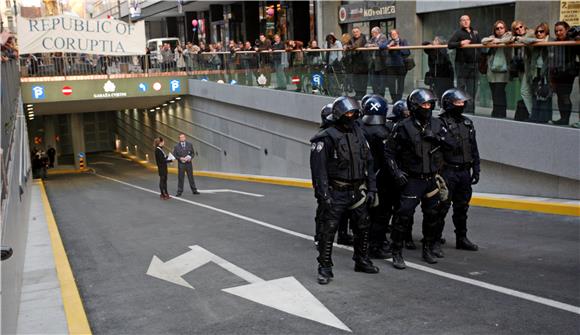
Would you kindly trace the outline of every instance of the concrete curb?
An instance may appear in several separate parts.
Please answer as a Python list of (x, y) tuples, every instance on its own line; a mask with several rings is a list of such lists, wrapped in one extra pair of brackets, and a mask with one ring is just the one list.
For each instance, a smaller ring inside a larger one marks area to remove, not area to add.
[[(491, 197), (478, 195), (474, 195), (470, 202), (471, 206), (505, 209), (569, 216), (580, 216), (580, 205), (554, 201), (543, 201), (519, 199), (508, 197)], [(194, 176), (199, 176), (231, 180), (254, 182), (288, 186), (306, 188), (312, 188), (312, 182), (308, 180), (288, 178), (263, 176), (207, 171), (194, 171)], [(126, 152), (119, 152), (122, 156), (130, 159), (140, 164), (151, 171), (158, 171), (155, 164), (139, 159), (135, 156), (131, 155)], [(167, 168), (170, 173), (177, 174), (177, 168)]]

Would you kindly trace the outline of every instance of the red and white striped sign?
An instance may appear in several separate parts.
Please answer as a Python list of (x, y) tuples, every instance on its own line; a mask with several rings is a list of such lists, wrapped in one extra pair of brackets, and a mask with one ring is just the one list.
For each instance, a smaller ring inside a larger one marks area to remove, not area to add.
[(296, 85), (300, 84), (300, 77), (298, 76), (293, 76), (291, 80), (292, 85), (293, 84), (297, 84)]
[(62, 89), (62, 91), (63, 95), (68, 96), (72, 94), (72, 88), (69, 86), (64, 86)]

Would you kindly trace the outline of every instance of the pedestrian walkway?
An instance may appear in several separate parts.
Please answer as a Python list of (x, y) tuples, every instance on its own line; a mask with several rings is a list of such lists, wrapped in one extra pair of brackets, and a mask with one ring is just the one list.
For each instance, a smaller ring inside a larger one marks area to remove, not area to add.
[(63, 304), (60, 285), (57, 274), (48, 228), (46, 215), (41, 193), (42, 189), (41, 181), (35, 181), (31, 188), (31, 205), (29, 219), (29, 230), (25, 258), (21, 299), (17, 330), (19, 334), (67, 334), (67, 324)]
[(29, 229), (26, 247), (22, 289), (17, 327), (17, 334), (91, 334), (90, 329), (72, 272), (52, 212), (42, 181), (36, 180), (31, 187), (31, 206), (29, 216)]

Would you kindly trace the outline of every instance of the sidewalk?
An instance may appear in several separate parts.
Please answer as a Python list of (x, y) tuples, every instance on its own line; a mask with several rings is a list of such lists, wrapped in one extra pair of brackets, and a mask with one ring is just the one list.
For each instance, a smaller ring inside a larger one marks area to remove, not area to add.
[(62, 243), (42, 181), (36, 179), (31, 187), (31, 201), (28, 237), (26, 246), (21, 299), (17, 325), (17, 334), (91, 334), (87, 319), (67, 256)]
[(60, 287), (55, 264), (45, 212), (42, 199), (40, 182), (36, 181), (31, 185), (31, 200), (29, 230), (26, 247), (21, 298), (17, 329), (17, 334), (64, 334), (68, 333), (66, 318), (64, 310)]

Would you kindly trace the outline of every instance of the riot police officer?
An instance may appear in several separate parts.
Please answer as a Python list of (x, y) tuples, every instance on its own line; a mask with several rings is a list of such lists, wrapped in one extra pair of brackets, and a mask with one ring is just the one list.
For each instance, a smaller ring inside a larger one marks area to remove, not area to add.
[(384, 142), (389, 137), (391, 129), (387, 127), (386, 118), (388, 111), (388, 104), (386, 100), (379, 95), (371, 95), (365, 102), (362, 107), (364, 115), (362, 118), (361, 126), (364, 132), (366, 139), (369, 144), (373, 158), (378, 194), (378, 203), (370, 204), (369, 210), (370, 228), (370, 257), (383, 259), (391, 257), (389, 244), (386, 235), (390, 218), (392, 214), (392, 204), (387, 201), (393, 191), (392, 183), (388, 183), (392, 179), (384, 166)]
[(393, 224), (391, 237), (392, 241), (393, 266), (398, 269), (402, 269), (406, 267), (402, 254), (402, 246), (404, 237), (411, 227), (412, 219), (416, 207), (420, 202), (423, 213), (423, 259), (430, 264), (438, 262), (432, 252), (433, 243), (436, 237), (436, 229), (438, 221), (438, 214), (437, 207), (439, 203), (438, 187), (435, 181), (435, 176), (442, 165), (442, 147), (452, 147), (453, 143), (447, 135), (447, 131), (440, 120), (432, 117), (432, 111), (435, 105), (436, 97), (431, 91), (423, 89), (416, 89), (407, 97), (407, 105), (411, 113), (410, 117), (396, 124), (385, 148), (386, 163), (391, 173), (402, 189), (400, 199), (400, 204)]
[(394, 103), (393, 107), (391, 111), (387, 116), (388, 120), (392, 121), (393, 125), (398, 122), (410, 116), (410, 113), (408, 109), (406, 101), (402, 99)]
[(332, 113), (335, 120), (333, 125), (315, 135), (312, 139), (310, 162), (315, 195), (321, 207), (320, 218), (320, 230), (318, 248), (318, 283), (327, 285), (333, 276), (331, 256), (334, 238), (340, 219), (346, 211), (351, 211), (351, 222), (354, 233), (354, 250), (355, 272), (378, 273), (379, 269), (372, 263), (368, 256), (368, 249), (369, 227), (367, 208), (367, 203), (373, 203), (376, 198), (376, 188), (373, 167), (373, 161), (368, 144), (361, 129), (354, 124), (360, 110), (357, 100), (347, 97), (339, 97), (333, 102)]
[[(407, 106), (406, 100), (402, 99), (394, 103), (394, 105), (390, 112), (387, 116), (387, 119), (392, 122), (387, 123), (387, 127), (389, 128), (391, 133), (395, 124), (409, 117), (410, 117), (410, 112)], [(397, 210), (399, 206), (400, 190), (399, 186), (397, 185), (391, 177), (392, 185), (392, 191), (388, 193), (389, 197), (387, 201), (392, 204), (391, 206), (393, 214)], [(417, 248), (413, 240), (412, 235), (413, 218), (411, 216), (411, 222), (409, 230), (405, 234), (403, 242), (406, 249), (413, 250)]]
[[(353, 236), (349, 232), (348, 225), (349, 227), (349, 213), (345, 213), (341, 219), (339, 225), (338, 231), (337, 244), (349, 245), (349, 246), (353, 244)], [(329, 103), (322, 108), (321, 113), (321, 117), (320, 132), (332, 125), (334, 121), (332, 114), (332, 103)], [(320, 224), (319, 221), (320, 212), (322, 207), (318, 206), (315, 218), (316, 228), (315, 238), (314, 239), (316, 244), (318, 243), (319, 239)]]
[(441, 104), (443, 111), (439, 117), (445, 127), (449, 131), (449, 136), (455, 138), (456, 146), (450, 150), (443, 150), (444, 165), (442, 175), (449, 191), (448, 200), (442, 204), (440, 220), (438, 227), (438, 235), (433, 250), (437, 257), (444, 257), (439, 242), (445, 223), (445, 217), (452, 204), (453, 214), (452, 219), (455, 227), (456, 241), (456, 248), (466, 250), (477, 251), (479, 247), (467, 238), (467, 214), (472, 193), (472, 185), (477, 184), (479, 180), (480, 170), (480, 159), (473, 122), (462, 114), (465, 104), (470, 98), (466, 93), (458, 89), (453, 88), (448, 90), (442, 95)]

